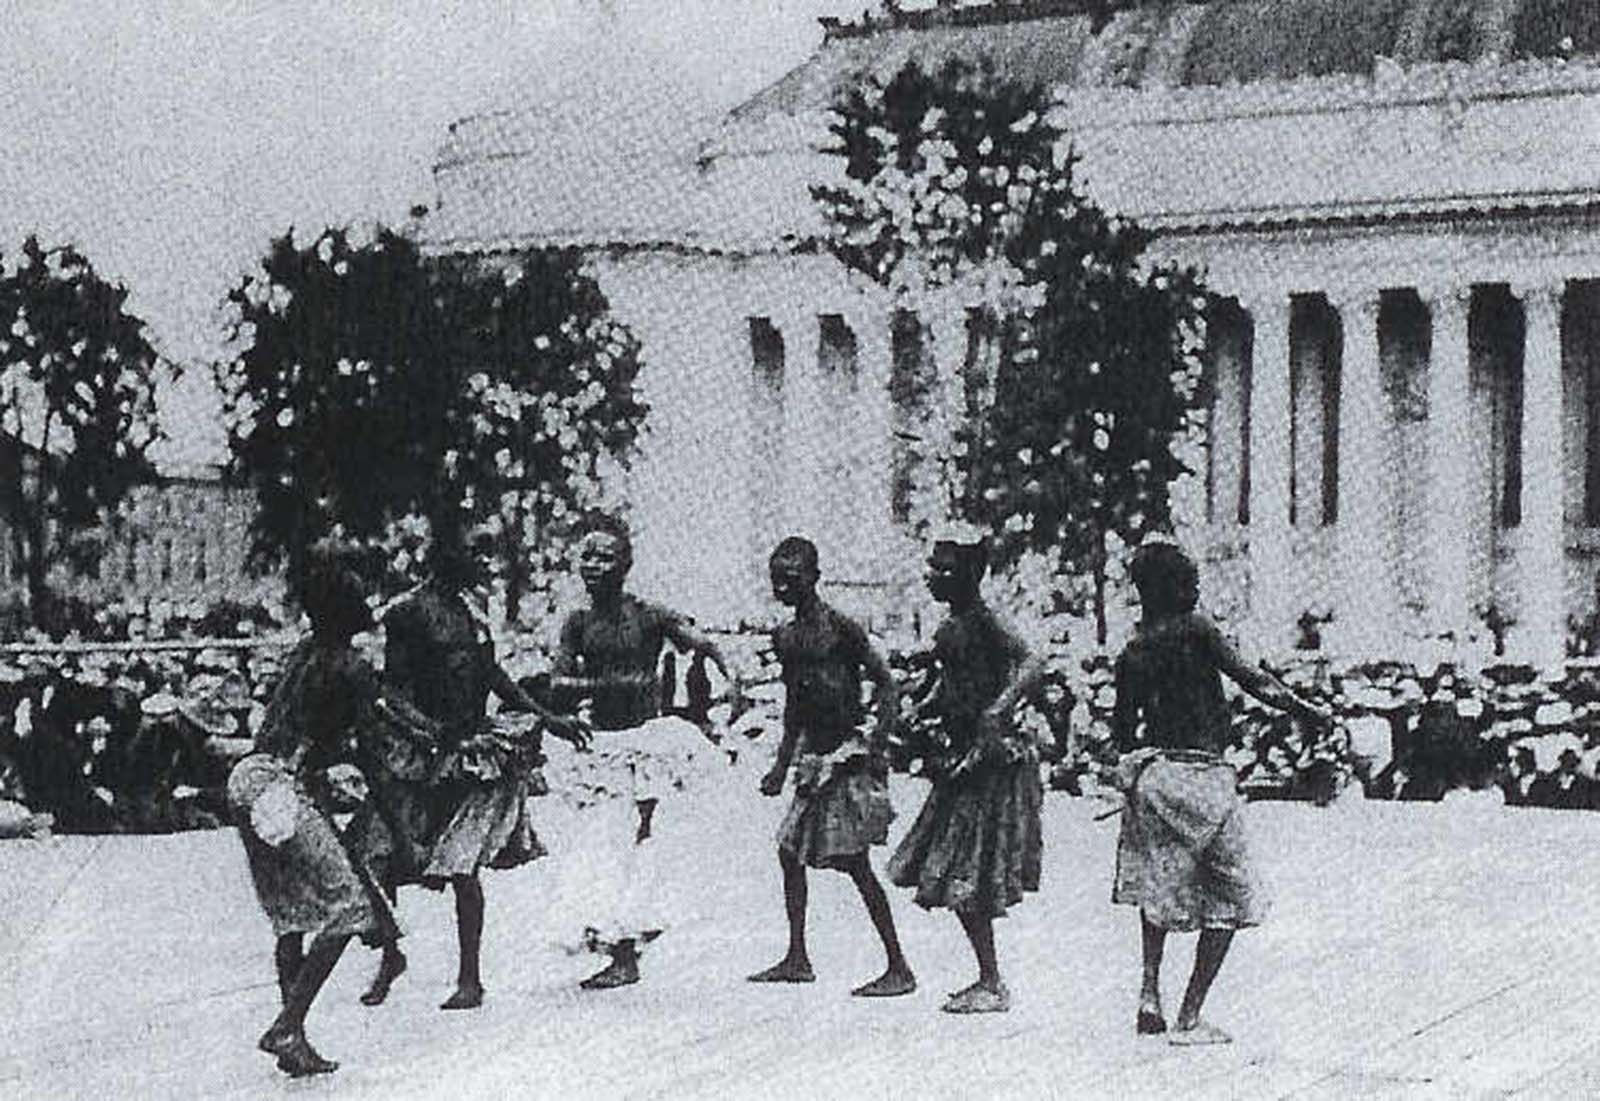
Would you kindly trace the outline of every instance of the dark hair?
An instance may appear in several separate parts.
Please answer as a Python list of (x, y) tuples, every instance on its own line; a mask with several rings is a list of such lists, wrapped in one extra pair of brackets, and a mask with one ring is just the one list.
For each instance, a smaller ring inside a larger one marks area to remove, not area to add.
[(580, 541), (592, 535), (602, 535), (609, 536), (617, 542), (621, 556), (624, 562), (631, 565), (633, 558), (633, 548), (631, 534), (626, 523), (619, 518), (608, 514), (598, 513), (588, 517), (580, 527), (578, 532)]
[(974, 582), (980, 582), (989, 567), (989, 548), (988, 541), (984, 539), (969, 543), (950, 539), (935, 540), (933, 552), (943, 550), (951, 554), (962, 571)]
[(365, 586), (349, 555), (332, 547), (318, 547), (308, 551), (300, 586), (300, 602), (312, 622), (313, 634), (344, 639), (372, 625), (371, 614), (365, 599)]
[(1181, 548), (1173, 544), (1157, 543), (1141, 545), (1135, 553), (1129, 570), (1131, 579), (1138, 590), (1145, 613), (1152, 615), (1171, 615), (1193, 611), (1198, 602), (1199, 580), (1196, 565)]
[(772, 552), (770, 560), (775, 561), (780, 559), (794, 561), (814, 572), (819, 571), (819, 556), (815, 544), (809, 539), (799, 536), (789, 536), (782, 540)]

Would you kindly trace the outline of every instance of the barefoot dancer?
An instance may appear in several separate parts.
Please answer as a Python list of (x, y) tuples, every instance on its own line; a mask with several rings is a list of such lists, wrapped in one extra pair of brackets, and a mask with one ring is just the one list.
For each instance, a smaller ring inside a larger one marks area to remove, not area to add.
[(391, 944), (400, 934), (384, 898), (342, 845), (327, 812), (323, 778), (327, 766), (348, 760), (349, 736), (359, 728), (388, 724), (427, 741), (434, 736), (430, 723), (400, 700), (382, 700), (376, 674), (349, 649), (350, 637), (370, 624), (359, 581), (330, 557), (317, 556), (308, 569), (301, 598), (312, 623), (312, 636), (299, 644), (287, 662), (251, 754), (234, 767), (228, 782), (228, 798), (239, 825), (257, 894), (277, 937), (275, 958), (283, 1008), (257, 1045), (277, 1058), (279, 1068), (296, 1077), (331, 1072), (338, 1065), (318, 1055), (303, 1032), (307, 1012), (353, 935), (375, 944)]
[(933, 638), (937, 687), (925, 704), (938, 715), (949, 750), (945, 767), (936, 769), (932, 789), (920, 814), (891, 859), (888, 872), (895, 885), (916, 888), (915, 901), (925, 908), (953, 909), (977, 957), (978, 981), (949, 997), (941, 1009), (952, 1014), (1008, 1011), (1010, 996), (997, 967), (992, 922), (1039, 885), (1041, 853), (1040, 811), (1042, 795), (1037, 748), (1012, 728), (1011, 715), (1018, 703), (1037, 686), (1043, 672), (1043, 661), (1030, 658), (1024, 643), (982, 602), (979, 589), (988, 563), (983, 542), (937, 541), (928, 562), (927, 586), (932, 596), (951, 610)]
[[(822, 602), (815, 590), (819, 574), (816, 547), (808, 540), (792, 536), (780, 543), (769, 560), (773, 594), (796, 614), (773, 635), (786, 689), (784, 730), (774, 765), (760, 783), (763, 795), (778, 796), (798, 746), (794, 800), (779, 832), (778, 849), (789, 928), (789, 951), (777, 965), (749, 977), (752, 982), (812, 982), (814, 977), (806, 946), (807, 867), (833, 869), (851, 876), (885, 949), (888, 964), (882, 976), (851, 991), (856, 996), (881, 997), (909, 994), (916, 989), (915, 979), (903, 956), (888, 900), (869, 862), (869, 847), (885, 843), (892, 814), (886, 784), (885, 741), (898, 711), (898, 694), (889, 670), (859, 625)], [(859, 734), (862, 675), (873, 681), (876, 718), (870, 745)]]
[[(483, 999), (480, 957), (485, 904), (479, 868), (513, 869), (544, 853), (531, 827), (525, 808), (530, 771), (539, 761), (538, 737), (516, 742), (489, 729), (484, 708), (491, 692), (512, 709), (536, 713), (550, 732), (580, 748), (586, 740), (579, 723), (547, 712), (512, 682), (497, 662), (486, 630), (469, 609), (464, 595), (477, 577), (477, 563), (458, 534), (448, 530), (437, 540), (431, 580), (385, 616), (385, 674), (419, 709), (440, 724), (441, 736), (435, 759), (420, 782), (398, 762), (380, 776), (371, 800), (373, 812), (362, 816), (352, 831), (391, 896), (401, 884), (416, 883), (437, 891), (448, 881), (454, 893), (459, 955), (456, 988), (440, 1008), (454, 1010), (477, 1008)], [(380, 1005), (407, 964), (404, 954), (393, 944), (386, 946), (380, 967), (362, 1002)]]
[(638, 949), (664, 931), (651, 875), (655, 846), (645, 844), (658, 832), (657, 809), (662, 798), (680, 788), (707, 747), (706, 735), (686, 720), (660, 717), (661, 692), (657, 670), (665, 642), (709, 659), (738, 694), (738, 684), (716, 645), (673, 612), (630, 595), (622, 588), (632, 563), (631, 541), (622, 525), (608, 521), (586, 534), (579, 545), (578, 568), (591, 602), (564, 621), (551, 691), (562, 708), (588, 698), (596, 735), (590, 753), (578, 761), (576, 783), (597, 799), (584, 813), (587, 842), (563, 889), (571, 906), (586, 909), (583, 946), (611, 957), (606, 967), (580, 984), (587, 990), (609, 989), (638, 982)]
[[(1228, 713), (1219, 674), (1225, 673), (1262, 702), (1310, 718), (1327, 719), (1326, 713), (1305, 702), (1271, 676), (1246, 664), (1210, 621), (1197, 611), (1198, 575), (1193, 562), (1175, 545), (1157, 544), (1141, 547), (1129, 570), (1141, 602), (1143, 619), (1117, 662), (1113, 734), (1124, 756), (1117, 778), (1128, 794), (1118, 847), (1114, 902), (1141, 908), (1143, 977), (1136, 1027), (1139, 1034), (1165, 1033), (1158, 978), (1167, 932), (1200, 930), (1194, 967), (1170, 1041), (1176, 1044), (1227, 1043), (1229, 1036), (1200, 1019), (1204, 1000), (1229, 948), (1235, 930), (1258, 924), (1266, 908), (1246, 844), (1235, 773), (1221, 756), (1228, 743)], [(1136, 732), (1142, 719), (1144, 744), (1136, 749)]]

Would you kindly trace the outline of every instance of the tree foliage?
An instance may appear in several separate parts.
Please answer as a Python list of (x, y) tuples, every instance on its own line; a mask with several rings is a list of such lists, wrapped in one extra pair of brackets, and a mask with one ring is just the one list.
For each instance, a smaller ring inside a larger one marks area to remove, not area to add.
[(155, 389), (161, 358), (144, 334), (144, 322), (126, 310), (127, 289), (102, 279), (86, 256), (70, 245), (46, 248), (30, 235), (16, 260), (0, 267), (0, 433), (4, 438), (5, 493), (13, 555), (26, 576), (30, 608), (35, 622), (47, 627), (50, 569), (65, 558), (80, 568), (99, 551), (94, 536), (111, 528), (117, 508), (131, 488), (154, 475), (147, 451), (162, 435), (155, 416)]
[[(991, 529), (1002, 565), (1031, 550), (1055, 556), (1061, 569), (1092, 576), (1102, 637), (1107, 556), (1111, 538), (1132, 544), (1171, 525), (1169, 486), (1185, 469), (1173, 447), (1197, 407), (1207, 297), (1194, 271), (1147, 263), (1148, 232), (1097, 207), (1075, 178), (1076, 159), (1043, 88), (1004, 80), (988, 68), (952, 61), (934, 73), (910, 63), (886, 81), (867, 76), (840, 97), (830, 127), (844, 170), (842, 181), (812, 189), (828, 228), (820, 244), (848, 267), (872, 279), (913, 310), (946, 296), (977, 306), (976, 331), (994, 365), (990, 384), (968, 403), (969, 418), (932, 459), (953, 469), (943, 506)], [(944, 386), (964, 385), (956, 365), (938, 364)]]
[(420, 554), (424, 532), (443, 524), (493, 538), (514, 600), (551, 528), (599, 500), (605, 462), (628, 460), (646, 412), (633, 389), (640, 363), (638, 342), (608, 311), (607, 301), (574, 252), (537, 250), (499, 263), (428, 259), (408, 238), (384, 228), (365, 238), (344, 229), (331, 229), (304, 244), (287, 234), (273, 241), (258, 273), (246, 277), (228, 296), (237, 316), (235, 357), (217, 369), (228, 412), (233, 471), (253, 484), (260, 497), (254, 544), (259, 559), (295, 558), (313, 541), (331, 534)]

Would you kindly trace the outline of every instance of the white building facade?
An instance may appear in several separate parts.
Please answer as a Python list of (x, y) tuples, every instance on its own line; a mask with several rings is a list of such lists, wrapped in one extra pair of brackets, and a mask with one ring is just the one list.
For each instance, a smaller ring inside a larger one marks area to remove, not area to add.
[[(1494, 0), (1442, 14), (1422, 0), (1215, 0), (1195, 4), (1131, 5), (1101, 25), (1070, 2), (939, 11), (832, 29), (817, 56), (691, 142), (619, 164), (620, 178), (562, 178), (536, 115), (485, 115), (458, 123), (436, 171), (441, 199), (426, 228), (435, 250), (502, 256), (549, 243), (585, 247), (614, 309), (644, 342), (651, 433), (631, 480), (640, 582), (712, 622), (735, 622), (762, 606), (765, 555), (780, 536), (799, 531), (817, 540), (836, 596), (891, 617), (921, 568), (904, 530), (904, 436), (948, 429), (981, 356), (958, 297), (909, 315), (827, 257), (793, 250), (818, 225), (807, 187), (839, 170), (821, 152), (831, 97), (858, 74), (963, 56), (1054, 88), (1091, 197), (1158, 232), (1154, 257), (1194, 265), (1231, 305), (1211, 320), (1210, 407), (1193, 491), (1181, 495), (1184, 538), (1201, 554), (1211, 601), (1270, 650), (1291, 646), (1302, 616), (1323, 617), (1330, 646), (1349, 656), (1391, 656), (1408, 638), (1501, 635), (1514, 655), (1547, 667), (1563, 658), (1569, 620), (1592, 613), (1600, 536), (1600, 18), (1579, 0)], [(908, 375), (930, 364), (946, 385), (930, 423), (912, 423), (901, 395)]]

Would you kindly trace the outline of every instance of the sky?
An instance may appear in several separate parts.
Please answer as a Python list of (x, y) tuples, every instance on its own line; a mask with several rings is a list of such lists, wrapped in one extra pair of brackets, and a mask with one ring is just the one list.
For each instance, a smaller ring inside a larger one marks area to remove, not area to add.
[(218, 458), (222, 439), (205, 365), (222, 351), (222, 300), (276, 236), (292, 225), (313, 234), (326, 225), (378, 219), (398, 223), (413, 204), (432, 200), (429, 168), (450, 122), (478, 111), (546, 104), (615, 121), (636, 113), (699, 115), (729, 108), (804, 60), (821, 39), (817, 15), (858, 13), (868, 0), (257, 0), (0, 0), (0, 201), (0, 254), (13, 253), (30, 231), (48, 245), (71, 242), (82, 248), (102, 274), (129, 287), (130, 305), (166, 356), (190, 366), (188, 382), (163, 388), (160, 401), (172, 440), (163, 455), (170, 465)]

